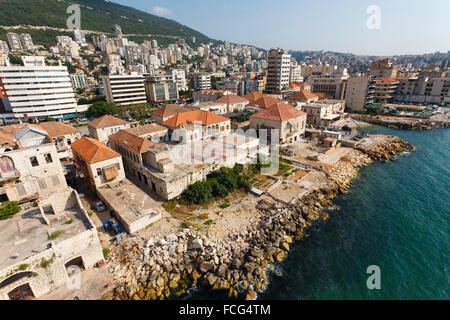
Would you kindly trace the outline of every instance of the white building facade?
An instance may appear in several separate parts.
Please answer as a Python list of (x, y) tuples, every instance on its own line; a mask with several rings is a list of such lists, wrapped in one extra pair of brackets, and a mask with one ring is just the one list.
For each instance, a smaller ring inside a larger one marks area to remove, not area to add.
[(24, 61), (24, 66), (14, 66), (0, 67), (0, 86), (4, 86), (7, 97), (2, 99), (2, 103), (0, 106), (0, 119), (5, 123), (15, 123), (30, 118), (37, 120), (45, 119), (50, 117), (63, 119), (65, 115), (75, 114), (77, 105), (70, 77), (66, 66), (45, 66), (45, 57), (34, 57), (28, 56), (21, 59)]

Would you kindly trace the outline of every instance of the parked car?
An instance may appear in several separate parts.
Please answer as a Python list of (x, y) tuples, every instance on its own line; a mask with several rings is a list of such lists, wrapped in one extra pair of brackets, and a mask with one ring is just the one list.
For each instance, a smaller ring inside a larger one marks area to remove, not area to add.
[(94, 203), (94, 206), (97, 211), (102, 212), (106, 210), (107, 209), (105, 204), (101, 201), (97, 201), (99, 202)]

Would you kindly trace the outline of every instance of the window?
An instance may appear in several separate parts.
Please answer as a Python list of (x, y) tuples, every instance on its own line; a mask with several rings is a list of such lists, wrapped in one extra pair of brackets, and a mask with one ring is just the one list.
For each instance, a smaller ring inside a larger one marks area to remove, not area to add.
[(32, 156), (34, 157), (30, 157), (30, 162), (33, 167), (39, 166), (39, 164), (36, 156)]
[(101, 176), (102, 174), (102, 169), (101, 168), (97, 168), (97, 176)]
[(39, 179), (38, 182), (39, 187), (41, 190), (45, 190), (47, 187), (45, 180), (45, 178), (41, 178), (43, 179)]
[(24, 196), (26, 193), (26, 192), (25, 188), (23, 184), (19, 184), (21, 185), (17, 185), (15, 186), (17, 194), (20, 196)]
[(55, 175), (51, 177), (53, 184), (53, 186), (56, 186), (60, 184), (58, 175)]
[(46, 154), (45, 153), (44, 157), (47, 164), (50, 163), (54, 162), (53, 161), (50, 153)]

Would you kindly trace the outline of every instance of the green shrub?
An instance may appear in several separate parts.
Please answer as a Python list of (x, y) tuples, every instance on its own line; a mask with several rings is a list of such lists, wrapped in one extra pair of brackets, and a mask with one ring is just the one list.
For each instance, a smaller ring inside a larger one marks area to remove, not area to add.
[(170, 212), (174, 210), (176, 206), (176, 202), (174, 201), (168, 201), (162, 204), (162, 205), (164, 209), (168, 212)]
[(183, 193), (183, 197), (187, 202), (199, 205), (209, 201), (213, 197), (211, 185), (209, 183), (201, 182), (199, 181), (189, 186), (187, 190)]
[(230, 207), (230, 204), (229, 203), (225, 203), (221, 205), (220, 204), (220, 208), (224, 209)]
[(205, 225), (210, 225), (214, 223), (214, 221), (210, 219), (204, 222)]
[(49, 240), (53, 240), (57, 238), (63, 234), (65, 232), (60, 230), (59, 230), (57, 231), (56, 231), (49, 235)]
[(48, 260), (42, 259), (40, 266), (43, 268), (45, 268), (45, 269), (49, 267), (54, 261), (53, 259)]
[(108, 248), (103, 248), (102, 253), (103, 251), (103, 255), (106, 261), (106, 259), (107, 259), (110, 253), (110, 249)]
[(72, 218), (68, 220), (64, 223), (67, 224), (72, 224), (73, 223), (73, 219)]
[(0, 209), (0, 220), (4, 220), (7, 219), (12, 218), (14, 214), (15, 214), (21, 210), (21, 208), (18, 203), (19, 202), (12, 201), (11, 202), (7, 202), (3, 203), (1, 208)]
[(27, 269), (28, 269), (29, 265), (30, 264), (21, 264), (17, 269), (17, 271), (23, 271)]

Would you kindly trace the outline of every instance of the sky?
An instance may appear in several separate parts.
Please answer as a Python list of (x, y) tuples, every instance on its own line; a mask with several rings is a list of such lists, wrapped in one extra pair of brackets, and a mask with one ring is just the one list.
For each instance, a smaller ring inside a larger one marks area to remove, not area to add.
[(171, 19), (188, 26), (214, 39), (257, 46), (264, 49), (281, 48), (288, 50), (318, 50), (333, 51), (366, 55), (390, 55), (431, 53), (436, 51), (445, 52), (450, 51), (450, 0), (224, 0), (111, 0), (113, 2), (133, 7), (146, 12)]

